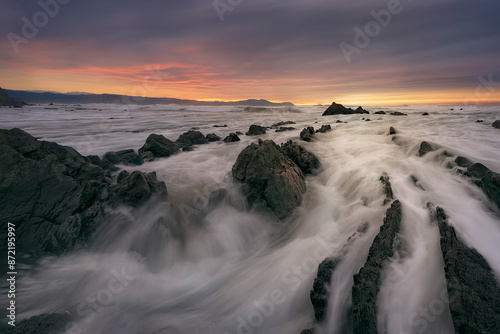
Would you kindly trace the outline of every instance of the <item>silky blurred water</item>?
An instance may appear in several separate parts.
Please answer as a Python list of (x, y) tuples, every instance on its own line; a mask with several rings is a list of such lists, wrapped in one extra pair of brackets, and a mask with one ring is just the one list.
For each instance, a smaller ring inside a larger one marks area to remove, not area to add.
[[(403, 219), (398, 239), (403, 248), (383, 269), (383, 282), (378, 298), (379, 331), (390, 334), (413, 333), (454, 333), (449, 310), (445, 307), (446, 291), (438, 228), (432, 221), (427, 202), (443, 207), (460, 237), (484, 256), (500, 278), (500, 212), (479, 189), (447, 165), (455, 158), (443, 156), (443, 151), (479, 162), (500, 173), (500, 131), (490, 125), (500, 117), (500, 109), (492, 107), (470, 107), (414, 106), (369, 108), (371, 115), (320, 116), (326, 107), (282, 107), (245, 111), (244, 107), (210, 107), (142, 106), (124, 111), (123, 107), (106, 105), (76, 106), (53, 106), (59, 110), (45, 110), (46, 106), (29, 106), (22, 109), (0, 109), (0, 128), (18, 127), (41, 139), (73, 147), (85, 155), (141, 147), (150, 133), (162, 134), (173, 140), (194, 126), (204, 134), (215, 133), (222, 137), (237, 131), (246, 132), (251, 123), (266, 126), (282, 121), (294, 120), (296, 130), (277, 133), (271, 130), (259, 138), (273, 140), (277, 143), (299, 139), (299, 133), (306, 126), (332, 125), (334, 131), (317, 135), (312, 143), (299, 143), (318, 156), (323, 166), (321, 174), (307, 178), (308, 190), (301, 207), (282, 223), (264, 211), (248, 208), (238, 186), (232, 183), (231, 169), (240, 151), (258, 138), (241, 135), (241, 142), (226, 144), (221, 142), (198, 146), (194, 150), (125, 170), (157, 171), (158, 178), (166, 182), (169, 193), (169, 203), (150, 203), (135, 213), (120, 209), (133, 222), (115, 226), (104, 225), (95, 235), (87, 249), (59, 257), (46, 257), (19, 274), (18, 315), (22, 318), (44, 313), (69, 311), (75, 321), (66, 333), (297, 333), (312, 326), (314, 317), (309, 295), (318, 265), (325, 257), (343, 255), (344, 260), (333, 274), (327, 319), (319, 330), (325, 333), (343, 333), (350, 302), (352, 277), (363, 264), (388, 207), (383, 205), (384, 196), (379, 178), (385, 173), (390, 177), (395, 197), (402, 201)], [(420, 158), (416, 156), (421, 140), (432, 142), (439, 149)], [(222, 202), (209, 204), (210, 193), (225, 188), (229, 194)], [(369, 229), (346, 246), (348, 238), (367, 221)], [(405, 112), (408, 116), (373, 115), (378, 110)], [(397, 129), (396, 139), (388, 135), (390, 125)], [(418, 178), (418, 187), (411, 179)], [(226, 128), (212, 126), (227, 124)]]

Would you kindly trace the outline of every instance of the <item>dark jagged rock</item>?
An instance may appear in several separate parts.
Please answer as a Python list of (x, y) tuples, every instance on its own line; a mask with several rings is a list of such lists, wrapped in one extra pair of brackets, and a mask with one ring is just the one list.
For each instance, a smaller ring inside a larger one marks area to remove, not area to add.
[(249, 128), (248, 132), (246, 132), (246, 135), (249, 136), (258, 135), (262, 135), (266, 133), (266, 129), (263, 127), (259, 125), (251, 125)]
[(120, 169), (112, 164), (112, 163), (105, 159), (101, 159), (99, 156), (95, 155), (90, 155), (86, 157), (89, 159), (91, 163), (100, 167), (105, 170), (108, 170), (112, 172), (117, 171)]
[(476, 163), (471, 165), (467, 168), (468, 173), (474, 177), (478, 178), (480, 179), (485, 177), (490, 171), (487, 167), (480, 163)]
[(496, 205), (500, 210), (500, 174), (494, 172), (490, 170), (485, 166), (479, 163), (475, 163), (475, 164), (468, 166), (467, 171), (465, 175), (475, 178), (476, 185), (480, 187), (483, 191)]
[(313, 139), (315, 135), (315, 131), (313, 127), (307, 127), (302, 130), (300, 134), (300, 138), (305, 141), (309, 142)]
[(333, 102), (331, 106), (329, 106), (322, 116), (332, 115), (349, 114), (354, 114), (355, 112), (353, 109), (344, 107), (343, 105)]
[(389, 130), (389, 135), (393, 135), (398, 133), (397, 132), (394, 127), (391, 126)]
[(400, 112), (399, 112), (395, 111), (397, 112), (393, 112), (389, 115), (396, 116), (407, 116), (407, 114)]
[(318, 133), (324, 133), (328, 132), (332, 130), (331, 125), (322, 125), (321, 128), (316, 131)]
[(72, 321), (71, 317), (66, 314), (58, 314), (55, 313), (51, 314), (46, 314), (35, 316), (17, 323), (15, 327), (4, 332), (4, 334), (42, 334), (63, 333), (66, 325)]
[(179, 146), (175, 143), (166, 138), (162, 135), (154, 134), (148, 135), (148, 137), (143, 147), (138, 150), (139, 154), (141, 154), (148, 151), (152, 153), (156, 158), (169, 157), (175, 153), (179, 152)]
[(492, 126), (498, 129), (500, 129), (500, 120), (497, 120), (493, 122)]
[(364, 121), (368, 122), (372, 120), (371, 119), (368, 118)]
[(4, 89), (0, 88), (0, 106), (20, 107), (21, 107), (28, 104), (22, 101), (17, 101), (11, 98)]
[(386, 175), (384, 175), (380, 177), (380, 181), (381, 181), (383, 185), (383, 189), (385, 196), (386, 194), (386, 198), (384, 201), (384, 205), (388, 204), (390, 202), (394, 199), (392, 188), (390, 181), (390, 178)]
[(443, 209), (438, 207), (436, 211), (439, 229), (441, 237), (440, 241), (444, 262), (444, 269), (447, 282), (447, 287), (449, 299), (449, 306), (456, 333), (496, 334), (500, 326), (500, 287), (490, 267), (486, 261), (476, 250), (469, 248), (458, 238), (454, 228), (448, 224), (446, 215)]
[(318, 269), (317, 276), (314, 281), (313, 288), (310, 293), (310, 299), (313, 306), (316, 321), (321, 322), (324, 320), (327, 309), (328, 301), (328, 288), (330, 285), (331, 279), (333, 272), (337, 266), (341, 262), (340, 258), (327, 258), (319, 265)]
[(373, 114), (382, 115), (386, 115), (386, 112), (384, 111), (378, 111)]
[(218, 135), (211, 133), (206, 135), (206, 138), (208, 142), (216, 142), (221, 140), (221, 136), (220, 138)]
[(179, 137), (176, 141), (177, 145), (182, 148), (191, 146), (193, 145), (206, 144), (209, 142), (208, 141), (204, 135), (200, 132), (199, 131), (189, 130), (189, 131), (182, 134)]
[[(92, 163), (90, 159), (81, 155), (72, 148), (59, 145), (51, 142), (39, 141), (27, 133), (19, 129), (0, 130), (0, 203), (0, 220), (16, 224), (17, 246), (25, 252), (31, 252), (61, 254), (85, 243), (87, 239), (101, 223), (111, 221), (113, 215), (106, 212), (105, 208), (109, 204), (114, 181), (110, 178), (110, 171)], [(153, 193), (161, 186), (165, 187), (163, 182), (152, 182), (156, 184), (151, 187)]]
[(123, 150), (115, 152), (108, 152), (103, 156), (103, 160), (106, 160), (115, 165), (117, 164), (130, 165), (142, 165), (144, 161), (143, 162), (143, 158), (132, 149), (126, 149), (128, 150)]
[(229, 127), (225, 124), (223, 125), (213, 125), (213, 127), (218, 128), (224, 128)]
[(233, 133), (230, 133), (224, 140), (224, 142), (228, 143), (232, 142), (236, 142), (240, 141), (240, 139), (237, 134)]
[(295, 122), (291, 121), (281, 121), (272, 125), (271, 126), (272, 129), (276, 129), (284, 126), (285, 125), (291, 125), (296, 124)]
[(430, 114), (426, 112), (425, 112), (421, 115), (423, 116), (427, 116)]
[(157, 180), (156, 173), (152, 172), (153, 173), (144, 174), (138, 171), (135, 171), (130, 174), (126, 171), (119, 174), (116, 184), (111, 187), (110, 202), (116, 206), (118, 204), (125, 204), (133, 207), (137, 207), (144, 203), (154, 195), (158, 196), (161, 201), (165, 201), (167, 197), (167, 190), (164, 183)]
[(421, 157), (430, 152), (435, 150), (432, 145), (425, 141), (422, 141), (420, 147), (419, 146), (418, 156)]
[(246, 147), (239, 155), (236, 162), (232, 168), (232, 174), (235, 180), (244, 184), (244, 191), (251, 203), (256, 203), (265, 202), (270, 209), (275, 213), (278, 218), (283, 219), (290, 215), (296, 207), (300, 206), (306, 187), (303, 174), (298, 166), (284, 154), (280, 148), (274, 142), (269, 140), (263, 141), (259, 140), (259, 144), (252, 144)]
[(294, 130), (296, 129), (293, 127), (280, 127), (274, 131), (277, 132), (282, 132)]
[(155, 158), (154, 154), (150, 151), (146, 151), (141, 153), (140, 154), (140, 155), (144, 162), (150, 162), (155, 160)]
[(369, 114), (369, 112), (361, 107), (360, 105), (354, 112), (356, 114)]
[(294, 162), (301, 170), (305, 174), (314, 174), (321, 168), (321, 164), (316, 156), (301, 146), (290, 140), (284, 144), (281, 145), (281, 148), (284, 154)]
[(458, 166), (463, 167), (468, 167), (474, 163), (467, 158), (460, 156), (458, 156), (455, 160), (455, 164), (456, 162)]
[(354, 284), (352, 288), (352, 300), (353, 334), (377, 333), (377, 309), (376, 304), (378, 292), (381, 284), (380, 280), (383, 263), (393, 256), (393, 250), (394, 240), (400, 228), (402, 213), (400, 201), (397, 199), (387, 211), (384, 223), (381, 227), (370, 248), (368, 257), (364, 266), (360, 269), (359, 273), (354, 275)]

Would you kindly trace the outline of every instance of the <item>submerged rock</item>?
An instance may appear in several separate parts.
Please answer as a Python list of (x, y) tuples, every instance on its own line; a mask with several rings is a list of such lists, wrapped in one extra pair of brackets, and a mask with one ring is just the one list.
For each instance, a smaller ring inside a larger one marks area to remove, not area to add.
[[(15, 224), (17, 232), (17, 246), (25, 252), (33, 251), (60, 254), (72, 249), (78, 245), (82, 245), (101, 223), (112, 220), (110, 214), (105, 209), (110, 202), (114, 186), (110, 171), (92, 163), (90, 159), (79, 154), (75, 149), (50, 142), (40, 141), (20, 129), (0, 130), (0, 203), (0, 218)], [(165, 183), (154, 180), (152, 184), (152, 194)], [(144, 201), (148, 198), (141, 198), (139, 193), (136, 201)], [(118, 197), (117, 203), (129, 204)]]
[(46, 314), (35, 316), (17, 323), (16, 326), (11, 329), (7, 330), (4, 334), (42, 334), (63, 333), (65, 329), (66, 325), (72, 321), (71, 317), (67, 314), (58, 314), (55, 313), (51, 314)]
[(102, 158), (106, 160), (113, 164), (134, 165), (142, 165), (144, 161), (143, 162), (143, 158), (132, 149), (126, 149), (128, 150), (123, 150), (115, 152), (107, 152)]
[(316, 321), (321, 322), (324, 320), (326, 314), (328, 303), (328, 299), (329, 293), (328, 288), (330, 285), (331, 279), (333, 272), (337, 266), (341, 262), (340, 258), (327, 258), (319, 265), (318, 269), (317, 276), (314, 281), (313, 288), (310, 293), (310, 297), (313, 307)]
[(165, 157), (169, 157), (175, 153), (179, 152), (179, 146), (162, 135), (155, 134), (151, 134), (147, 139), (144, 145), (138, 150), (139, 154), (149, 151), (157, 158)]
[(318, 133), (324, 133), (328, 132), (332, 130), (331, 125), (322, 125), (321, 128), (316, 131)]
[(300, 138), (305, 141), (309, 142), (313, 139), (315, 135), (315, 131), (313, 127), (307, 127), (302, 130), (300, 134)]
[(248, 146), (241, 152), (232, 168), (232, 175), (235, 180), (244, 184), (244, 191), (251, 203), (265, 203), (275, 213), (278, 218), (283, 219), (290, 215), (296, 207), (301, 205), (303, 195), (306, 190), (306, 186), (303, 174), (298, 166), (282, 152), (282, 151), (273, 141), (267, 140), (265, 141), (259, 141), (259, 144), (252, 144)]
[(295, 122), (291, 121), (281, 121), (272, 125), (271, 126), (272, 129), (274, 129), (282, 127), (285, 125), (291, 125), (296, 124)]
[(220, 138), (218, 135), (211, 133), (206, 135), (206, 138), (208, 142), (216, 142), (221, 140), (221, 136)]
[(176, 141), (177, 145), (182, 148), (187, 147), (194, 145), (206, 144), (209, 142), (206, 138), (201, 132), (193, 130), (189, 130), (189, 131), (182, 134), (179, 137)]
[(373, 114), (382, 115), (386, 115), (386, 112), (384, 111), (378, 111)]
[(418, 156), (421, 157), (428, 153), (433, 151), (435, 150), (432, 145), (425, 141), (421, 142), (418, 153)]
[(233, 133), (230, 133), (224, 140), (224, 142), (228, 143), (232, 142), (236, 142), (240, 141), (240, 139), (237, 134)]
[(277, 132), (282, 132), (294, 130), (296, 129), (293, 127), (280, 127), (274, 131)]
[(398, 133), (397, 132), (394, 127), (391, 126), (389, 130), (389, 135), (393, 135)]
[(430, 114), (427, 112), (425, 112), (421, 115), (423, 116), (427, 116)]
[(493, 122), (492, 126), (498, 129), (500, 129), (500, 120), (497, 120)]
[(441, 237), (440, 241), (444, 262), (444, 269), (447, 282), (447, 287), (449, 299), (449, 306), (456, 333), (497, 333), (500, 326), (500, 287), (490, 267), (486, 261), (476, 250), (469, 248), (458, 238), (454, 228), (448, 224), (447, 217), (443, 209), (438, 207), (436, 211), (439, 229)]
[(281, 148), (284, 154), (294, 162), (301, 170), (305, 174), (314, 174), (321, 168), (321, 164), (316, 156), (301, 146), (290, 140), (284, 144), (281, 145)]
[(352, 288), (352, 302), (353, 334), (377, 333), (377, 297), (381, 283), (381, 274), (383, 263), (391, 258), (394, 254), (393, 248), (396, 235), (399, 231), (402, 217), (401, 203), (396, 199), (387, 211), (384, 223), (381, 227), (370, 248), (368, 257), (364, 266), (360, 269), (359, 273), (354, 275), (354, 284)]
[(407, 114), (401, 112), (395, 111), (397, 112), (393, 112), (389, 115), (396, 116), (407, 116)]
[(155, 172), (144, 174), (138, 171), (135, 171), (130, 174), (125, 171), (119, 174), (116, 184), (111, 187), (110, 200), (115, 206), (118, 204), (125, 204), (133, 207), (137, 207), (144, 203), (154, 195), (158, 196), (159, 200), (166, 201), (167, 195), (167, 191), (165, 183), (161, 182), (158, 182), (157, 177)]
[(389, 176), (385, 175), (384, 175), (380, 177), (380, 181), (381, 181), (383, 185), (383, 189), (385, 196), (386, 194), (386, 198), (384, 201), (384, 205), (385, 205), (392, 201), (394, 198)]
[(266, 129), (263, 127), (259, 125), (251, 125), (249, 128), (248, 132), (246, 132), (246, 135), (249, 136), (258, 135), (262, 135), (266, 133)]

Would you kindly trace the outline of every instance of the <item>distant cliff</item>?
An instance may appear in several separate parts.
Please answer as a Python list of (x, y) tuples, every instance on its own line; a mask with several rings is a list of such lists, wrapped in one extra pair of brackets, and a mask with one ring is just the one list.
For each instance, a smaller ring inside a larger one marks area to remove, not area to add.
[(14, 100), (4, 89), (0, 88), (0, 106), (4, 106), (21, 107), (27, 103), (20, 101), (18, 101)]
[(130, 104), (148, 105), (159, 104), (197, 105), (212, 106), (249, 105), (247, 106), (293, 106), (294, 104), (289, 102), (275, 103), (262, 99), (258, 100), (254, 99), (244, 100), (231, 102), (213, 101), (203, 101), (170, 98), (138, 97), (109, 94), (67, 94), (47, 92), (36, 92), (24, 91), (6, 90), (9, 95), (14, 98), (19, 99), (33, 103), (60, 103), (85, 104), (89, 103), (116, 104), (121, 104), (125, 105)]

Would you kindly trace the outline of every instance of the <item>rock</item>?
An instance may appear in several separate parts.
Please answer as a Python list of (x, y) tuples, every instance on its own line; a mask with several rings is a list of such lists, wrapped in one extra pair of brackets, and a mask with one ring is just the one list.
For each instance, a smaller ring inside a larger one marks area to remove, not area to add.
[(184, 133), (180, 135), (176, 142), (181, 148), (186, 147), (192, 146), (193, 145), (206, 144), (209, 142), (208, 141), (204, 135), (200, 132), (199, 131), (189, 130), (190, 131)]
[(240, 141), (240, 139), (237, 134), (233, 133), (230, 133), (224, 140), (224, 142), (228, 143), (232, 142), (236, 142)]
[(333, 102), (331, 106), (328, 107), (326, 111), (321, 115), (324, 116), (331, 115), (350, 114), (354, 114), (355, 112), (353, 109), (344, 107), (343, 105)]
[(479, 123), (483, 123), (485, 121), (483, 120), (478, 120), (475, 122)]
[(315, 329), (311, 328), (312, 329), (306, 329), (302, 331), (301, 330), (301, 334), (313, 334), (315, 333)]
[(329, 292), (328, 289), (330, 285), (331, 279), (333, 272), (337, 266), (340, 262), (340, 258), (327, 258), (319, 265), (318, 269), (317, 276), (314, 281), (313, 288), (310, 293), (310, 299), (313, 306), (316, 321), (321, 322), (324, 320), (326, 313), (327, 309)]
[(213, 133), (211, 133), (206, 135), (206, 138), (208, 142), (216, 142), (222, 140), (220, 139), (222, 138), (217, 135)]
[(182, 152), (190, 152), (195, 150), (193, 146), (185, 146), (187, 147), (182, 147)]
[(293, 127), (280, 127), (274, 131), (277, 132), (282, 132), (294, 130), (296, 129)]
[(150, 151), (144, 151), (146, 152), (142, 152), (140, 155), (144, 162), (150, 162), (154, 161), (155, 157), (153, 153)]
[(369, 112), (368, 111), (364, 109), (361, 106), (357, 108), (354, 112), (356, 114), (369, 114)]
[(239, 131), (234, 132), (238, 135), (242, 135), (244, 134), (240, 131)]
[(314, 174), (321, 168), (321, 164), (318, 159), (315, 155), (311, 153), (301, 146), (290, 140), (284, 144), (281, 145), (281, 148), (284, 154), (294, 162), (301, 170), (305, 174)]
[(332, 130), (331, 125), (322, 125), (321, 128), (316, 131), (318, 133), (324, 133), (328, 132)]
[(368, 122), (372, 120), (371, 119), (368, 118), (364, 121)]
[(223, 125), (213, 125), (213, 127), (218, 128), (224, 128), (229, 127), (225, 124)]
[(309, 142), (313, 139), (315, 135), (315, 131), (313, 127), (307, 127), (302, 130), (300, 134), (300, 138), (305, 141)]
[(21, 107), (28, 104), (26, 103), (21, 101), (17, 101), (13, 99), (9, 96), (5, 90), (0, 87), (0, 106), (20, 107)]
[(397, 133), (394, 127), (391, 126), (389, 130), (389, 135), (392, 135), (397, 134)]
[(427, 112), (425, 112), (421, 115), (423, 116), (427, 116), (430, 114)]
[(147, 139), (144, 145), (137, 151), (141, 154), (148, 151), (152, 153), (156, 158), (167, 157), (179, 152), (179, 146), (175, 143), (164, 137), (163, 135), (151, 134)]
[[(39, 141), (27, 133), (19, 129), (0, 130), (0, 203), (0, 217), (16, 225), (17, 246), (24, 252), (61, 254), (82, 245), (101, 223), (113, 221), (113, 215), (106, 211), (106, 207), (111, 204), (110, 197), (113, 181), (110, 177), (110, 171), (92, 163), (91, 159), (82, 156), (72, 148), (59, 145), (51, 142)], [(157, 191), (160, 181), (152, 189), (152, 193)]]
[(108, 152), (103, 156), (103, 160), (106, 160), (115, 165), (117, 164), (130, 165), (142, 165), (144, 161), (142, 157), (136, 153), (132, 148), (127, 150), (123, 150), (115, 152)]
[(279, 128), (285, 125), (291, 125), (296, 124), (295, 122), (291, 121), (281, 121), (272, 125), (271, 126), (272, 130), (273, 129)]
[(384, 175), (380, 177), (380, 181), (381, 181), (383, 185), (383, 189), (385, 196), (386, 194), (386, 198), (384, 201), (384, 205), (388, 204), (390, 202), (394, 199), (392, 188), (390, 181), (390, 178), (386, 175)]
[(265, 141), (259, 141), (259, 144), (252, 144), (246, 147), (239, 155), (236, 162), (232, 168), (232, 173), (234, 180), (244, 184), (244, 191), (249, 199), (250, 203), (265, 203), (275, 213), (278, 218), (283, 219), (290, 215), (296, 207), (300, 206), (303, 194), (306, 190), (306, 186), (303, 174), (298, 166), (284, 154), (280, 148), (273, 141), (267, 140)]
[(463, 167), (468, 167), (473, 164), (473, 162), (466, 158), (461, 156), (458, 156), (455, 160), (458, 166)]
[(493, 122), (492, 126), (498, 129), (500, 129), (500, 120), (497, 120)]
[(120, 170), (119, 169), (119, 168), (115, 166), (107, 160), (105, 159), (101, 159), (99, 156), (95, 155), (91, 155), (87, 156), (91, 163), (100, 167), (105, 170), (108, 170), (112, 172)]
[(263, 127), (259, 125), (251, 125), (247, 133), (245, 134), (248, 136), (258, 135), (262, 135), (266, 133), (266, 129)]
[(399, 112), (395, 111), (397, 112), (393, 112), (389, 115), (396, 116), (407, 116), (407, 114), (400, 112)]
[(16, 326), (2, 333), (5, 334), (44, 334), (61, 333), (65, 332), (65, 326), (72, 321), (71, 317), (66, 314), (58, 314), (54, 313), (52, 314), (45, 314), (32, 317), (16, 323)]
[(469, 166), (468, 166), (467, 170), (469, 173), (471, 175), (475, 177), (480, 179), (485, 177), (490, 171), (487, 167), (482, 164), (478, 163), (476, 163)]
[(168, 193), (164, 182), (158, 182), (155, 172), (144, 174), (138, 171), (135, 171), (130, 174), (125, 171), (119, 174), (116, 184), (111, 187), (110, 201), (116, 206), (118, 204), (125, 204), (133, 207), (137, 207), (149, 200), (154, 195), (158, 196), (158, 199), (162, 201), (166, 201)]
[(476, 250), (469, 248), (458, 238), (454, 228), (448, 224), (447, 217), (443, 209), (438, 207), (436, 211), (440, 235), (440, 243), (444, 261), (444, 268), (449, 299), (448, 303), (456, 333), (497, 333), (500, 326), (500, 287), (490, 267), (486, 261)]
[(354, 277), (354, 284), (352, 288), (352, 302), (353, 334), (370, 333), (377, 334), (377, 309), (376, 305), (378, 292), (381, 284), (381, 275), (383, 263), (389, 260), (393, 255), (394, 240), (400, 228), (402, 214), (400, 201), (397, 199), (387, 211), (384, 223), (381, 227), (370, 248), (368, 257), (366, 263)]
[(384, 111), (378, 111), (373, 114), (383, 115), (386, 115), (386, 112)]
[(336, 123), (345, 123), (340, 120), (337, 120)]
[(418, 156), (421, 157), (430, 152), (435, 150), (428, 142), (424, 141), (422, 141), (418, 152)]

